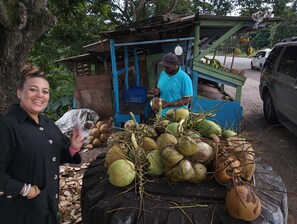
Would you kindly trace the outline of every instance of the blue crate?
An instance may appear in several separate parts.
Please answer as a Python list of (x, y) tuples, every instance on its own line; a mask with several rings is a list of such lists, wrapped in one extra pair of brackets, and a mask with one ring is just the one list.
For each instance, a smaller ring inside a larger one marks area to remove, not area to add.
[(142, 103), (146, 102), (147, 92), (147, 91), (146, 87), (131, 87), (130, 89), (125, 91), (123, 97), (123, 101), (126, 103)]

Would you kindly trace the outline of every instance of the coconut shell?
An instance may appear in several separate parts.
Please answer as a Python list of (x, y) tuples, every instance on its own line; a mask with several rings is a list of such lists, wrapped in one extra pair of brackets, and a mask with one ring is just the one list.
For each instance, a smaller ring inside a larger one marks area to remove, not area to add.
[(164, 166), (168, 167), (172, 167), (176, 165), (179, 161), (181, 161), (184, 157), (181, 153), (176, 150), (175, 149), (173, 146), (167, 146), (162, 152), (162, 157), (164, 165)]
[(95, 147), (98, 147), (102, 144), (99, 138), (94, 138), (93, 143), (92, 141), (92, 145)]
[(214, 151), (210, 145), (202, 141), (197, 143), (198, 152), (192, 156), (190, 158), (191, 161), (205, 163), (212, 160), (214, 156)]
[(106, 133), (110, 131), (110, 129), (108, 125), (109, 124), (102, 124), (100, 128), (100, 132), (102, 133)]
[(87, 144), (92, 144), (93, 140), (94, 142), (95, 137), (90, 135), (90, 137), (89, 135), (86, 139)]
[(164, 133), (162, 134), (158, 137), (156, 142), (159, 150), (163, 150), (166, 146), (170, 145), (174, 145), (177, 144), (177, 140), (174, 135), (168, 133)]
[(157, 97), (154, 97), (151, 101), (151, 106), (154, 111), (158, 112), (160, 109), (161, 106), (162, 108), (162, 102), (161, 98)]
[(143, 137), (142, 140), (142, 149), (143, 147), (144, 151), (149, 152), (154, 150), (158, 150), (158, 148), (157, 143), (154, 141), (155, 140), (149, 137)]
[(92, 128), (90, 131), (90, 135), (94, 137), (94, 138), (98, 138), (100, 135), (100, 130), (97, 128)]
[(198, 153), (198, 146), (196, 142), (191, 138), (187, 136), (183, 136), (178, 139), (178, 142), (176, 146), (177, 150), (183, 154), (185, 156), (192, 156)]
[(184, 128), (180, 127), (180, 124), (176, 122), (173, 122), (168, 125), (167, 126), (165, 132), (168, 133), (169, 133), (175, 136), (175, 137), (179, 137), (181, 132), (184, 130), (182, 129)]
[(163, 174), (164, 167), (162, 158), (161, 153), (159, 150), (153, 150), (146, 156), (147, 162), (147, 167), (149, 174), (156, 176), (159, 176)]
[(178, 122), (183, 119), (185, 120), (189, 117), (189, 113), (190, 114), (188, 109), (184, 108), (180, 108), (176, 110), (174, 118), (175, 121)]
[(227, 192), (225, 203), (227, 211), (233, 218), (240, 219), (246, 221), (252, 221), (256, 220), (259, 216), (261, 212), (261, 202), (257, 195), (248, 187), (246, 186), (236, 186), (231, 189), (231, 190)]
[(108, 140), (109, 136), (109, 134), (105, 133), (101, 133), (99, 139), (100, 137), (100, 141), (103, 143), (104, 143)]
[(175, 167), (176, 170), (181, 180), (189, 180), (195, 176), (195, 173), (193, 168), (191, 164), (188, 160), (184, 159), (182, 159)]
[(96, 126), (99, 130), (101, 126), (107, 122), (100, 120), (102, 121), (98, 121), (96, 124)]
[(206, 180), (207, 176), (207, 169), (204, 164), (200, 163), (195, 163), (193, 166), (194, 172), (194, 176), (188, 181), (195, 183), (200, 183)]
[(222, 161), (223, 162), (218, 163), (215, 173), (216, 180), (220, 183), (225, 184), (226, 184), (230, 181), (231, 181), (234, 176), (238, 176), (241, 174), (242, 168), (240, 162), (233, 156), (229, 156), (227, 159)]

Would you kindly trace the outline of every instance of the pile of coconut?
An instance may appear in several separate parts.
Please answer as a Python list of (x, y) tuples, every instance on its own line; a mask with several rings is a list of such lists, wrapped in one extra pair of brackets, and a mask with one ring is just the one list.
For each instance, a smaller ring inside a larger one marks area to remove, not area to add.
[(83, 148), (90, 149), (92, 149), (100, 146), (107, 141), (112, 132), (113, 128), (112, 127), (112, 118), (108, 120), (100, 120), (96, 122), (91, 121), (87, 121), (84, 125), (84, 128), (88, 130), (88, 133), (84, 142)]
[(227, 211), (232, 217), (248, 221), (254, 220), (260, 215), (261, 209), (261, 202), (257, 196), (253, 191), (253, 177), (255, 170), (255, 154), (251, 144), (248, 140), (240, 136), (232, 129), (224, 130), (220, 125), (209, 119), (210, 114), (196, 113), (190, 112), (186, 109), (172, 109), (167, 112), (165, 117), (157, 114), (156, 119), (151, 125), (137, 123), (132, 112), (131, 115), (132, 119), (126, 122), (124, 126), (124, 130), (113, 133), (107, 141), (109, 148), (106, 155), (105, 163), (111, 184), (118, 187), (124, 187), (129, 185), (137, 178), (137, 182), (139, 186), (143, 186), (142, 180), (145, 175), (157, 176), (165, 176), (169, 181), (180, 182), (188, 182), (200, 184), (213, 178), (228, 189), (225, 203)]

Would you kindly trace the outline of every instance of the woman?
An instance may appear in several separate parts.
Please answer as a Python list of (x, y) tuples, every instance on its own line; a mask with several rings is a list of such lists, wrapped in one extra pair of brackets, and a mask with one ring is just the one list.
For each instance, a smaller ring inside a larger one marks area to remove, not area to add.
[(0, 223), (23, 224), (59, 224), (58, 202), (59, 184), (59, 164), (68, 162), (71, 163), (80, 163), (81, 159), (78, 153), (82, 145), (83, 138), (79, 131), (75, 129), (71, 138), (71, 140), (61, 133), (58, 127), (48, 118), (41, 114), (48, 104), (50, 95), (49, 83), (44, 74), (35, 67), (31, 65), (25, 64), (21, 70), (22, 74), (17, 91), (17, 96), (20, 101), (19, 105), (14, 105), (9, 113), (0, 118)]

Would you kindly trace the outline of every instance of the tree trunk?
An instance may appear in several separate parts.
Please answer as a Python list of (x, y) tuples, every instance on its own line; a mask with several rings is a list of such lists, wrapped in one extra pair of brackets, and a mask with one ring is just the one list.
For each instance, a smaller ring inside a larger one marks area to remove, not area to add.
[(10, 0), (8, 1), (0, 1), (0, 116), (2, 116), (9, 108), (12, 103), (16, 102), (16, 95), (15, 97), (17, 82), (20, 75), (20, 65), (27, 57), (33, 45), (48, 28), (56, 22), (56, 18), (47, 11), (46, 5), (47, 1), (45, 0)]

